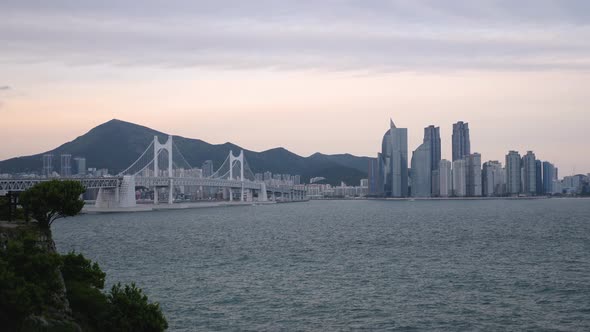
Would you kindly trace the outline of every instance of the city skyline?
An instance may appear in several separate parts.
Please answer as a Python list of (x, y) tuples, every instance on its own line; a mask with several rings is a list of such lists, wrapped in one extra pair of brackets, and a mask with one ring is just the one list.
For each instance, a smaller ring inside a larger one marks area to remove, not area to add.
[[(523, 1), (518, 3), (483, 1), (476, 6), (466, 1), (418, 1), (322, 2), (250, 1), (247, 6), (238, 1), (195, 2), (183, 1), (118, 2), (109, 0), (97, 3), (60, 0), (45, 4), (28, 1), (7, 1), (0, 3), (0, 38), (4, 42), (0, 60), (0, 141), (9, 142), (20, 136), (18, 144), (6, 144), (0, 152), (0, 159), (46, 151), (109, 119), (118, 118), (213, 143), (231, 142), (259, 151), (282, 146), (300, 155), (346, 153), (367, 156), (375, 154), (375, 140), (367, 134), (384, 130), (383, 120), (392, 117), (408, 128), (408, 144), (411, 151), (423, 140), (421, 129), (430, 125), (440, 126), (443, 139), (442, 157), (450, 160), (450, 125), (460, 119), (475, 126), (470, 141), (485, 158), (501, 160), (507, 150), (536, 151), (542, 159), (551, 160), (567, 173), (590, 170), (590, 155), (577, 152), (585, 150), (589, 103), (586, 88), (590, 83), (590, 48), (587, 41), (590, 6), (586, 1)], [(22, 139), (23, 127), (28, 129), (28, 138)]]

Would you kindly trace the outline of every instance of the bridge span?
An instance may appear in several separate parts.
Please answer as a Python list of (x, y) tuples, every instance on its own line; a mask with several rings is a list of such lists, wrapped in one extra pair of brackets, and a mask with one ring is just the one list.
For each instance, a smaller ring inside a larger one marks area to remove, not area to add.
[[(178, 193), (184, 192), (185, 187), (216, 188), (223, 192), (223, 197), (229, 201), (234, 200), (237, 194), (237, 201), (250, 202), (258, 201), (263, 202), (275, 200), (288, 201), (305, 200), (306, 192), (290, 183), (280, 184), (263, 181), (257, 181), (249, 167), (242, 151), (236, 157), (231, 150), (224, 162), (213, 174), (206, 177), (197, 176), (182, 154), (178, 151), (180, 161), (175, 161), (174, 156), (175, 146), (170, 135), (167, 142), (162, 145), (156, 135), (153, 141), (139, 158), (130, 166), (116, 176), (95, 178), (79, 177), (54, 178), (60, 180), (70, 180), (79, 181), (86, 189), (98, 189), (96, 204), (96, 209), (105, 208), (134, 207), (137, 203), (136, 191), (139, 187), (153, 191), (153, 204), (160, 204), (159, 194), (167, 194), (166, 200), (167, 204), (173, 204)], [(52, 178), (15, 178), (13, 179), (0, 179), (0, 196), (22, 192), (40, 182), (52, 180)]]

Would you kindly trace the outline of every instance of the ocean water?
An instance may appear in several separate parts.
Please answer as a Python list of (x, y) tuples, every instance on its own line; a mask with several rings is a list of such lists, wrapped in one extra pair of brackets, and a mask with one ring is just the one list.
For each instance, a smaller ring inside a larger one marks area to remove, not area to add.
[(173, 331), (328, 331), (367, 330), (418, 331), (429, 330), (452, 331), (590, 331), (590, 199), (548, 199), (544, 200), (449, 201), (333, 201), (120, 214), (86, 215), (60, 220), (54, 224), (53, 233), (58, 249), (63, 252), (75, 250), (98, 262), (107, 275), (107, 284), (136, 282), (152, 300), (160, 303)]

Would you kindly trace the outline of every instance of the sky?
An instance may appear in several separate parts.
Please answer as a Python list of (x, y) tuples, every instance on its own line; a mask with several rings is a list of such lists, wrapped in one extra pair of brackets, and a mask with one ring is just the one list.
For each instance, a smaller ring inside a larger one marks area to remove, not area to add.
[(553, 161), (560, 169), (560, 175), (590, 172), (588, 145), (590, 103), (590, 1), (521, 0), (517, 1), (401, 0), (197, 1), (144, 0), (140, 1), (51, 1), (1, 0), (0, 5), (0, 159), (45, 152), (113, 118), (141, 124), (161, 131), (216, 143), (232, 142), (246, 148), (259, 151), (281, 146), (305, 157), (316, 152), (376, 156), (391, 117), (398, 127), (408, 127), (410, 152), (422, 142), (424, 126), (440, 125), (444, 158), (450, 159), (452, 123), (462, 120), (470, 123), (472, 152), (481, 152), (483, 160), (503, 160), (507, 150), (534, 151), (539, 159)]

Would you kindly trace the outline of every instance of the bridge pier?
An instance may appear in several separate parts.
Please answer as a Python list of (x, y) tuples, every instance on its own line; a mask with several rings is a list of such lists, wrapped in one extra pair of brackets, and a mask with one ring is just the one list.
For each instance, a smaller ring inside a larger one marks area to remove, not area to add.
[(169, 190), (168, 200), (168, 204), (173, 204), (174, 200), (173, 191), (173, 179), (170, 179)]
[(158, 203), (158, 187), (154, 187), (154, 200), (153, 198), (154, 205), (158, 205), (159, 201)]

